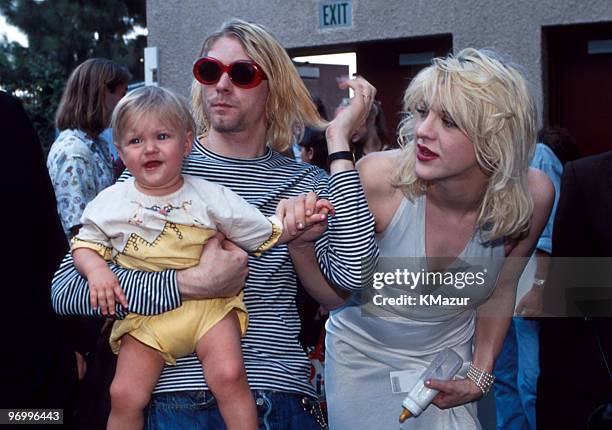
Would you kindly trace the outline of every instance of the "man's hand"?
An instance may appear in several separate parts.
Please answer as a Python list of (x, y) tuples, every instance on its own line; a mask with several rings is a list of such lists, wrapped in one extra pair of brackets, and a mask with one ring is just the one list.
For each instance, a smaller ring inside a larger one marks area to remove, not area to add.
[(190, 268), (178, 271), (177, 278), (182, 297), (186, 299), (203, 299), (235, 296), (243, 289), (248, 272), (248, 256), (246, 252), (225, 238), (221, 233), (216, 233), (207, 243), (204, 248), (198, 265)]
[(314, 192), (310, 192), (305, 195), (301, 195), (296, 197), (281, 200), (277, 208), (276, 214), (283, 224), (283, 233), (279, 239), (279, 243), (285, 243), (293, 241), (299, 237), (301, 242), (313, 242), (321, 236), (327, 227), (327, 214), (333, 215), (334, 211), (333, 207), (329, 201), (325, 199), (317, 199), (317, 196)]
[(534, 284), (530, 290), (521, 298), (515, 310), (515, 315), (527, 318), (541, 316), (543, 313), (543, 287)]
[(93, 309), (100, 308), (103, 315), (115, 315), (115, 303), (119, 302), (124, 308), (128, 307), (127, 299), (119, 284), (118, 278), (108, 267), (104, 265), (89, 272), (87, 278), (90, 291), (90, 303)]

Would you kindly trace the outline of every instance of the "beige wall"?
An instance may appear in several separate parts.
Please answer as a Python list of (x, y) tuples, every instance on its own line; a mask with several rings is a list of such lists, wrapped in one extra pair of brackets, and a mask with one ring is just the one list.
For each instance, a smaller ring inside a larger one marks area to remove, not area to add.
[(413, 37), (446, 33), (452, 34), (454, 51), (465, 47), (492, 48), (508, 55), (514, 61), (523, 66), (528, 79), (532, 84), (539, 108), (542, 113), (542, 53), (541, 26), (612, 21), (612, 0), (519, 0), (497, 1), (473, 0), (353, 0), (353, 24), (352, 28), (319, 30), (318, 0), (252, 0), (248, 2), (234, 0), (212, 1), (184, 0), (147, 0), (148, 44), (159, 48), (159, 79), (161, 84), (184, 94), (188, 93), (191, 80), (191, 66), (199, 51), (205, 35), (217, 29), (223, 21), (230, 17), (237, 17), (257, 22), (268, 27), (287, 48), (320, 47), (374, 40)]

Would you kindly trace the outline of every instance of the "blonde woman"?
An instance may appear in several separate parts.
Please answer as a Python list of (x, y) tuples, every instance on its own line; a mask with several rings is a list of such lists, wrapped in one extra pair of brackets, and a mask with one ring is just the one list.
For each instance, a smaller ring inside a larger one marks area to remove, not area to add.
[(509, 268), (517, 261), (506, 257), (529, 257), (547, 220), (553, 198), (553, 186), (543, 173), (528, 168), (536, 132), (536, 110), (524, 79), (516, 69), (500, 60), (493, 53), (467, 48), (456, 55), (437, 59), (414, 78), (404, 95), (404, 107), (408, 116), (399, 129), (402, 149), (371, 154), (360, 162), (359, 169), (367, 199), (376, 221), (376, 231), (381, 257), (422, 257), (481, 258), (490, 262), (491, 272), (480, 292), (478, 307), (460, 306), (444, 311), (424, 304), (394, 318), (363, 317), (358, 298), (354, 297), (343, 307), (333, 312), (328, 324), (326, 381), (331, 427), (337, 430), (361, 428), (396, 429), (404, 393), (392, 394), (389, 371), (409, 370), (412, 384), (437, 354), (445, 347), (451, 348), (464, 359), (457, 380), (447, 381), (430, 380), (427, 385), (440, 391), (429, 407), (405, 424), (409, 429), (479, 429), (475, 403), (490, 389), (495, 359), (501, 348), (511, 316), (518, 272)]

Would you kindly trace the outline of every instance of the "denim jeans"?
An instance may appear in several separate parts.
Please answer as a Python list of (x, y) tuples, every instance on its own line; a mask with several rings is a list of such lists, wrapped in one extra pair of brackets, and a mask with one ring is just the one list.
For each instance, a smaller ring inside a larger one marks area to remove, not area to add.
[[(224, 430), (225, 426), (214, 397), (210, 391), (184, 391), (186, 392), (163, 393), (154, 395), (146, 411), (145, 424), (145, 430), (190, 430), (194, 429), (207, 430)], [(253, 391), (258, 413), (259, 430), (318, 430), (322, 428), (317, 422), (315, 418), (307, 412), (302, 405), (303, 396), (296, 394), (268, 391)]]
[(536, 430), (536, 419), (535, 408), (537, 384), (539, 373), (539, 322), (518, 317), (513, 317), (501, 352), (496, 362), (494, 373), (496, 379), (493, 389), (496, 401), (497, 426), (498, 430)]

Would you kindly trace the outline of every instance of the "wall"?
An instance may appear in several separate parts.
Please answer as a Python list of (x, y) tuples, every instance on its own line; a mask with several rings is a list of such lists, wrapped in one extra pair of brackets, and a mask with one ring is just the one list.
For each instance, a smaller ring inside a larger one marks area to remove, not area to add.
[(466, 47), (486, 47), (498, 50), (523, 66), (528, 80), (532, 83), (540, 112), (542, 112), (542, 51), (541, 26), (612, 21), (612, 0), (586, 0), (579, 2), (567, 0), (523, 0), (501, 1), (471, 0), (456, 1), (450, 0), (353, 0), (353, 27), (343, 29), (319, 30), (318, 0), (252, 0), (248, 2), (235, 0), (211, 1), (183, 0), (147, 0), (148, 44), (159, 48), (159, 78), (161, 84), (186, 95), (191, 81), (191, 64), (198, 55), (202, 41), (207, 34), (217, 29), (223, 21), (230, 17), (237, 17), (257, 22), (266, 26), (275, 34), (286, 48), (300, 48), (314, 46), (322, 48), (365, 41), (444, 34), (452, 34), (454, 52)]

